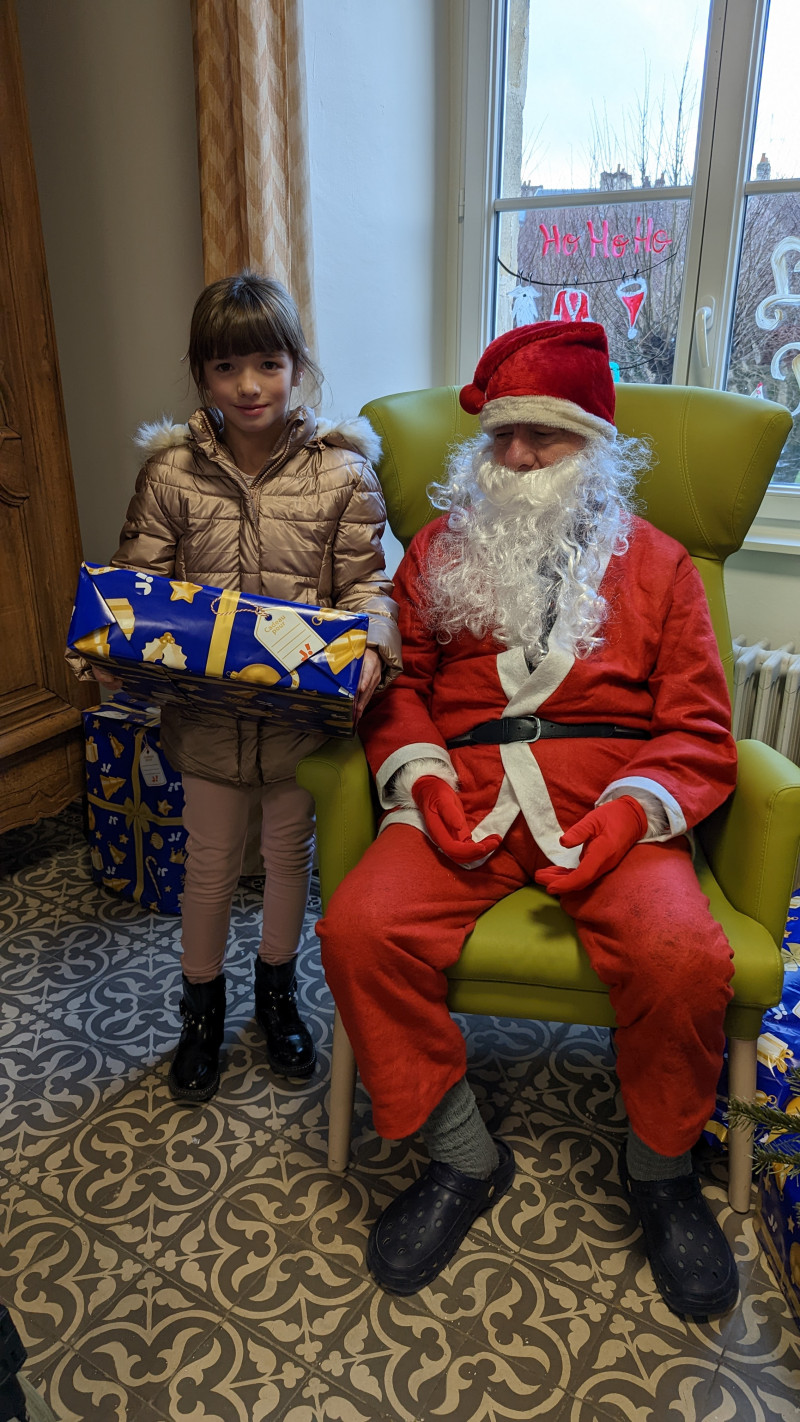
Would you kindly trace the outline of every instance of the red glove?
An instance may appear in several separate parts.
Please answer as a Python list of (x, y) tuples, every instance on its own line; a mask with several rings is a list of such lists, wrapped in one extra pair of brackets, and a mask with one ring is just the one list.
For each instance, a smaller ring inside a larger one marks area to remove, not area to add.
[(569, 829), (560, 838), (560, 843), (566, 847), (584, 846), (578, 866), (572, 869), (554, 866), (543, 869), (536, 873), (535, 878), (549, 893), (558, 895), (588, 887), (604, 874), (618, 865), (631, 848), (647, 832), (648, 822), (644, 808), (634, 797), (626, 795), (595, 808)]
[(460, 797), (447, 781), (437, 776), (422, 776), (414, 783), (411, 794), (422, 815), (431, 838), (439, 849), (458, 864), (466, 865), (484, 859), (501, 844), (501, 835), (491, 835), (476, 843), (470, 836), (464, 811)]

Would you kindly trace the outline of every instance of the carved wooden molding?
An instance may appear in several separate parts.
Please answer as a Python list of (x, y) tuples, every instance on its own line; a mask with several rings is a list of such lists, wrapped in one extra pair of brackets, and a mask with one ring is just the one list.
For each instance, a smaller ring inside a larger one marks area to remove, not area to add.
[[(18, 507), (29, 498), (29, 490), (14, 490), (3, 477), (2, 468), (0, 467), (0, 501), (11, 507)], [(2, 462), (2, 446), (7, 441), (20, 441), (20, 435), (14, 431), (7, 429), (0, 429), (0, 466)]]

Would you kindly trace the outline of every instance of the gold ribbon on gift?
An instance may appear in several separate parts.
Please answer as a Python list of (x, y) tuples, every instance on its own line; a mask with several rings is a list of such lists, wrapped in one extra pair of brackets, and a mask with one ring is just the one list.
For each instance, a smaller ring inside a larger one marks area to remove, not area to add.
[(217, 608), (212, 603), (212, 610), (215, 614), (214, 626), (207, 656), (205, 676), (222, 678), (235, 616), (240, 596), (238, 592), (224, 589), (216, 600)]
[[(125, 816), (125, 828), (133, 831), (133, 849), (136, 867), (136, 878), (133, 898), (140, 902), (146, 867), (156, 888), (156, 896), (160, 899), (160, 888), (151, 868), (144, 855), (144, 834), (150, 831), (153, 824), (162, 827), (182, 826), (182, 816), (170, 816), (154, 813), (141, 797), (142, 782), (139, 767), (144, 739), (151, 728), (142, 725), (134, 733), (134, 751), (131, 774), (131, 794), (121, 803), (115, 803), (110, 797), (126, 782), (115, 777), (109, 798), (104, 799), (90, 792), (87, 797), (90, 805)], [(167, 802), (161, 801), (158, 806), (159, 810)], [(110, 777), (101, 777), (108, 785)]]

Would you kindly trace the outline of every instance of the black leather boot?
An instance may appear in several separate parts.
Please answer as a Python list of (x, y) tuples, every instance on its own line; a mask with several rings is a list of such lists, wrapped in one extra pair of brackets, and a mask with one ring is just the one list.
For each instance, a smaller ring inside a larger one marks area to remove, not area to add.
[(183, 994), (180, 1004), (183, 1025), (180, 1039), (168, 1077), (168, 1085), (173, 1098), (189, 1102), (205, 1102), (214, 1095), (219, 1085), (219, 1054), (224, 1032), (225, 998), (225, 977), (221, 974), (211, 982), (193, 984), (183, 977)]
[(295, 992), (295, 959), (276, 965), (270, 965), (257, 957), (255, 961), (255, 1013), (257, 1022), (265, 1033), (267, 1057), (271, 1067), (279, 1075), (285, 1077), (308, 1078), (313, 1072), (316, 1060), (315, 1048), (309, 1032), (298, 1014)]

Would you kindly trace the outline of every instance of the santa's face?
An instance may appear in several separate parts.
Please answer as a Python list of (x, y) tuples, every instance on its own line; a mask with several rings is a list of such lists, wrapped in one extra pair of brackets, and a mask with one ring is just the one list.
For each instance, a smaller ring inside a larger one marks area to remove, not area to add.
[(543, 425), (524, 423), (513, 423), (493, 429), (491, 450), (494, 461), (502, 466), (521, 474), (548, 467), (581, 450), (586, 442), (582, 436), (568, 431)]

